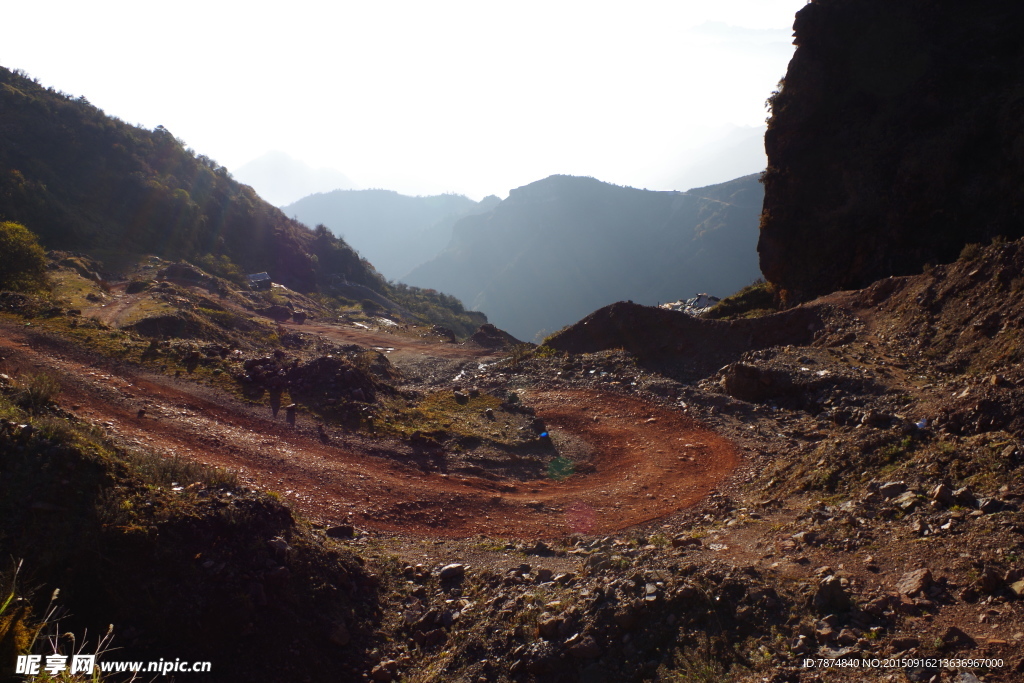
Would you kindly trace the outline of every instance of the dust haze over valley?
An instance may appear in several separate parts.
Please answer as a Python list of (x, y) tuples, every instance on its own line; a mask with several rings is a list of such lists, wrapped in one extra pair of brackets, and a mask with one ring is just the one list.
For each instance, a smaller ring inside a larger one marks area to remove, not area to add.
[[(174, 7), (22, 3), (4, 13), (11, 26), (47, 28), (6, 35), (0, 69), (0, 681), (135, 681), (170, 663), (167, 681), (599, 682), (630, 681), (1011, 683), (1024, 674), (1024, 146), (1019, 120), (1024, 107), (1024, 4), (855, 0), (592, 3), (294, 3), (288, 6), (183, 1)], [(136, 676), (106, 670), (141, 661)]]

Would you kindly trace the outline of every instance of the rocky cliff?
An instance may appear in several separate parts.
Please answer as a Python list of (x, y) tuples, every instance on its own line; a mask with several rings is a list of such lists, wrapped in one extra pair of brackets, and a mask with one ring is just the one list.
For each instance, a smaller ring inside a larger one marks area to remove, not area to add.
[(945, 0), (814, 0), (797, 13), (794, 26), (796, 51), (779, 92), (772, 97), (772, 113), (765, 139), (769, 165), (764, 178), (765, 194), (759, 248), (761, 270), (789, 302), (836, 290), (862, 287), (881, 277), (918, 272), (925, 263), (953, 261), (966, 243), (986, 241), (999, 234), (1014, 237), (1024, 234), (1024, 79), (1024, 5), (1014, 0), (968, 3)]

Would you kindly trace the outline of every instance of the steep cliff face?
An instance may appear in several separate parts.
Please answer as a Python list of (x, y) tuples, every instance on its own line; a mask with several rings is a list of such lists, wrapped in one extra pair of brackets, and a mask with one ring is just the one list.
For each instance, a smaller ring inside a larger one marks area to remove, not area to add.
[(989, 241), (994, 235), (1024, 236), (1024, 9), (1024, 3), (1014, 0), (967, 3), (957, 0), (814, 0), (797, 13), (794, 28), (797, 48), (779, 93), (775, 96), (765, 143), (769, 165), (764, 178), (765, 196), (758, 249), (762, 272), (792, 302), (835, 290), (862, 287), (881, 277), (918, 272), (925, 263), (953, 261), (965, 243)]

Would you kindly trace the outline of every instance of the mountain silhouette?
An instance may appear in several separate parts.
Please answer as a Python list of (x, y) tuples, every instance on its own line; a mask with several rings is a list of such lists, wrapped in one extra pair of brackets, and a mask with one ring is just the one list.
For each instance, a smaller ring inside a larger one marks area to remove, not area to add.
[(308, 196), (284, 207), (284, 212), (309, 225), (324, 224), (335, 234), (341, 236), (375, 265), (379, 272), (391, 279), (400, 279), (411, 270), (440, 253), (451, 239), (453, 224), (465, 215), (487, 211), (499, 202), (497, 197), (488, 197), (478, 203), (462, 195), (451, 194), (412, 197), (388, 190), (372, 189), (368, 190), (341, 190)]
[(533, 339), (539, 332), (552, 332), (609, 303), (624, 299), (649, 304), (671, 301), (703, 291), (724, 296), (760, 277), (755, 249), (763, 192), (755, 173), (726, 183), (680, 192), (656, 192), (612, 185), (592, 178), (556, 175), (511, 191), (508, 198), (486, 213), (464, 218), (455, 224), (451, 244), (437, 257), (412, 271), (404, 280), (411, 284), (452, 293), (471, 309), (484, 311), (492, 323), (522, 339)]

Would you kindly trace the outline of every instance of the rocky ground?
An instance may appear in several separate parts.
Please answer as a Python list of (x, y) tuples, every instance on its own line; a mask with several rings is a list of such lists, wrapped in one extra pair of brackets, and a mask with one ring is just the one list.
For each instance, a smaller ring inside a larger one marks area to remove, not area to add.
[[(997, 244), (919, 276), (884, 280), (863, 291), (837, 293), (774, 316), (740, 321), (673, 320), (652, 328), (650, 316), (683, 315), (618, 304), (530, 351), (487, 330), (488, 344), (446, 342), (444, 332), (324, 319), (282, 322), (280, 354), (210, 339), (181, 354), (172, 339), (155, 360), (111, 363), (109, 353), (68, 349), (42, 320), (11, 312), (4, 319), (3, 372), (15, 377), (31, 368), (49, 368), (80, 381), (65, 382), (60, 405), (121, 441), (232, 469), (249, 488), (274, 491), (311, 522), (307, 532), (279, 530), (282, 544), (319, 544), (358, 556), (377, 587), (375, 619), (334, 619), (318, 636), (354, 676), (383, 681), (628, 680), (701, 681), (809, 681), (813, 680), (1012, 681), (1024, 676), (1024, 530), (1020, 402), (1024, 397), (1019, 304), (1024, 245)], [(281, 550), (255, 580), (256, 614), (271, 610), (289, 568), (289, 553)], [(296, 680), (323, 680), (315, 671), (299, 671)], [(126, 337), (143, 353), (150, 342)]]

